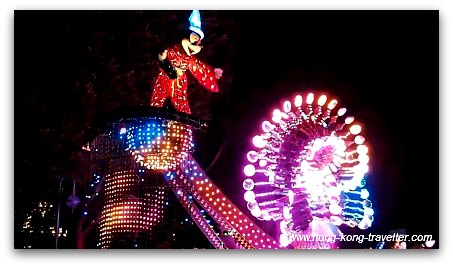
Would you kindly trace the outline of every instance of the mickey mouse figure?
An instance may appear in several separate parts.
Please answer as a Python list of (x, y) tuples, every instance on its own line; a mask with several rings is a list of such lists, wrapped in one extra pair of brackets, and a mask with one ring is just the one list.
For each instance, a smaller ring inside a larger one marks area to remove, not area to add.
[(165, 101), (168, 97), (176, 110), (184, 113), (191, 114), (187, 94), (187, 78), (186, 71), (189, 70), (192, 74), (203, 87), (212, 92), (219, 92), (217, 81), (222, 76), (223, 70), (219, 68), (213, 68), (197, 59), (194, 55), (200, 52), (202, 48), (200, 44), (204, 36), (201, 26), (200, 14), (198, 10), (193, 10), (189, 18), (190, 26), (190, 35), (186, 38), (182, 39), (180, 43), (166, 50), (159, 55), (159, 63), (160, 71), (154, 86), (150, 105), (156, 107), (162, 107)]

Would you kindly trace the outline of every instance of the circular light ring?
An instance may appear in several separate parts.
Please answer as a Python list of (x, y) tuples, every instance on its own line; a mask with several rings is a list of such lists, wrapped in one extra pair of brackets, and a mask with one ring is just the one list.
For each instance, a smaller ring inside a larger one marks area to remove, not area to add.
[[(353, 218), (363, 218), (364, 209), (361, 215), (347, 215), (351, 208), (343, 199), (345, 190), (352, 196), (357, 196), (358, 200), (369, 196), (359, 190), (364, 186), (364, 176), (368, 169), (369, 156), (367, 155), (368, 149), (363, 136), (361, 127), (351, 115), (344, 120), (330, 120), (330, 112), (338, 107), (338, 100), (330, 99), (325, 95), (316, 95), (312, 93), (297, 95), (294, 100), (294, 106), (300, 108), (293, 112), (289, 112), (291, 102), (285, 101), (283, 105), (284, 117), (279, 109), (275, 109), (272, 113), (273, 129), (264, 121), (262, 125), (262, 132), (257, 134), (252, 140), (258, 157), (248, 162), (260, 164), (249, 164), (243, 169), (247, 177), (243, 184), (247, 197), (248, 207), (253, 216), (260, 218), (270, 218), (274, 221), (279, 221), (287, 220), (292, 228), (287, 231), (297, 231), (297, 225), (305, 225), (305, 221), (311, 221), (313, 216), (324, 213), (337, 225), (346, 224), (352, 227), (356, 226), (361, 222)], [(335, 111), (338, 117), (346, 114), (346, 108), (342, 107)], [(318, 106), (315, 111), (310, 106), (316, 98)], [(328, 213), (317, 208), (312, 208), (319, 205), (324, 206)], [(308, 106), (302, 108), (303, 98)], [(367, 215), (372, 213), (367, 209)], [(366, 220), (366, 225), (372, 223)]]

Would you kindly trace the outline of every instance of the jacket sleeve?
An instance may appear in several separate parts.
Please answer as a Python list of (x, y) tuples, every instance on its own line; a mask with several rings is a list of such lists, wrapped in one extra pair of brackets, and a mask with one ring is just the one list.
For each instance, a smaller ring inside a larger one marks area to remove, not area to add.
[(189, 68), (194, 77), (197, 79), (200, 84), (208, 90), (213, 92), (217, 92), (219, 91), (218, 87), (217, 80), (215, 77), (215, 73), (212, 67), (202, 62), (195, 58), (195, 59), (189, 61)]
[(177, 74), (170, 61), (168, 58), (168, 57), (163, 60), (159, 60), (159, 66), (166, 74), (170, 79), (175, 79), (177, 78)]

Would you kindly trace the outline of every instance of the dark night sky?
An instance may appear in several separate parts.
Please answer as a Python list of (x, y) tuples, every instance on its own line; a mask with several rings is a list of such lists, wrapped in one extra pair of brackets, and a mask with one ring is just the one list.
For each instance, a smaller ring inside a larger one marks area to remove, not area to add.
[[(315, 88), (337, 96), (365, 126), (366, 135), (371, 147), (371, 168), (367, 183), (372, 189), (372, 197), (376, 210), (375, 231), (384, 232), (391, 229), (404, 228), (410, 233), (437, 234), (438, 230), (438, 87), (438, 12), (327, 12), (298, 11), (280, 12), (252, 12), (247, 18), (247, 23), (241, 23), (243, 31), (235, 66), (235, 78), (231, 95), (232, 117), (236, 118), (229, 141), (231, 147), (224, 156), (217, 172), (220, 176), (225, 169), (232, 172), (225, 176), (232, 180), (240, 173), (240, 164), (235, 164), (237, 155), (244, 155), (250, 145), (249, 141), (259, 126), (253, 123), (261, 120), (271, 112), (272, 108), (298, 91)], [(240, 198), (240, 183), (231, 182), (236, 199)], [(419, 205), (424, 201), (429, 201), (429, 205)]]
[[(210, 132), (201, 134), (195, 155), (204, 167), (209, 166), (222, 145), (220, 156), (208, 173), (212, 178), (238, 206), (243, 207), (241, 168), (250, 145), (250, 139), (256, 132), (261, 121), (268, 116), (273, 108), (296, 93), (315, 89), (337, 97), (365, 127), (365, 133), (371, 149), (371, 165), (368, 182), (376, 212), (373, 231), (386, 233), (390, 229), (404, 228), (414, 234), (438, 234), (439, 215), (439, 15), (437, 11), (227, 11), (222, 12), (202, 11), (202, 20), (206, 21), (205, 49), (198, 56), (208, 63), (225, 71), (219, 94), (209, 95), (196, 86), (193, 91), (201, 97), (190, 102), (207, 106), (213, 120)], [(126, 72), (136, 69), (133, 83), (139, 92), (132, 93), (138, 98), (149, 95), (157, 64), (149, 64), (159, 49), (175, 40), (175, 34), (189, 12), (180, 12), (175, 16), (152, 12), (103, 12), (102, 16), (94, 12), (78, 11), (28, 12), (18, 11), (14, 17), (15, 151), (24, 149), (26, 145), (31, 145), (31, 150), (23, 154), (15, 153), (15, 205), (23, 207), (28, 199), (18, 201), (19, 196), (32, 199), (46, 194), (45, 185), (53, 172), (49, 171), (50, 165), (64, 166), (73, 149), (70, 135), (88, 122), (84, 105), (77, 102), (84, 89), (76, 90), (76, 84), (89, 82), (95, 72), (98, 87), (114, 84), (102, 79), (114, 79), (115, 75), (107, 75), (104, 69), (114, 57), (119, 66), (115, 73), (123, 79)], [(148, 101), (124, 99), (119, 105), (143, 104)], [(44, 138), (42, 129), (53, 129), (49, 135)], [(130, 84), (124, 85), (125, 95), (129, 96)], [(54, 147), (58, 139), (64, 148)], [(63, 133), (65, 137), (60, 140), (56, 136)], [(122, 99), (121, 94), (116, 92), (116, 99)], [(151, 32), (149, 37), (140, 33)], [(51, 97), (59, 99), (57, 104)]]

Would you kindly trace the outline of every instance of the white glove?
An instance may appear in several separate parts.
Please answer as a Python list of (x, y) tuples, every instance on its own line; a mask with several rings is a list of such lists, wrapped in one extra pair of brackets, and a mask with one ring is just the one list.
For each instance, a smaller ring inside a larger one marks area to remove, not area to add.
[(167, 55), (167, 50), (165, 50), (165, 51), (159, 54), (158, 55), (159, 60), (162, 61), (166, 59)]
[(219, 68), (215, 68), (214, 70), (215, 74), (215, 78), (218, 79), (220, 79), (222, 77), (223, 71), (223, 70)]

